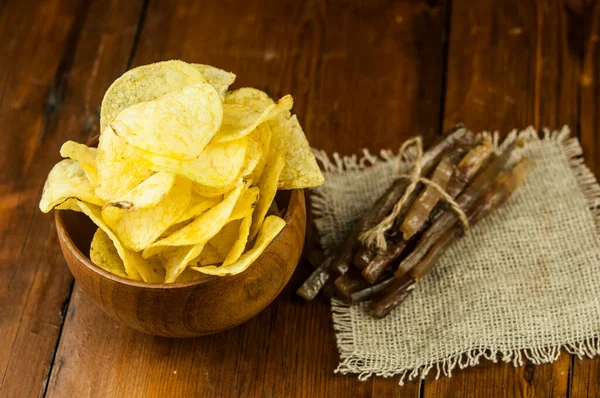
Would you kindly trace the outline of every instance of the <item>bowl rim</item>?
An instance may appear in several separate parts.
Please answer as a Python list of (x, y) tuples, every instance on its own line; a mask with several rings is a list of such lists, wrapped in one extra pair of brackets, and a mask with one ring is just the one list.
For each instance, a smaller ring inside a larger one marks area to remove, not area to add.
[[(167, 283), (163, 282), (159, 283), (154, 283), (134, 280), (116, 275), (98, 266), (87, 256), (81, 252), (81, 251), (73, 241), (64, 224), (62, 217), (62, 212), (67, 210), (54, 210), (55, 216), (55, 222), (59, 238), (70, 252), (83, 264), (90, 270), (100, 276), (108, 279), (113, 282), (139, 288), (152, 289), (172, 289), (192, 287), (201, 285), (211, 281), (220, 279), (221, 276), (206, 275), (202, 278), (194, 281)], [(286, 224), (276, 237), (270, 242), (263, 252), (267, 251), (280, 237), (284, 230), (288, 228), (291, 217), (292, 209), (300, 205), (301, 199), (304, 195), (303, 189), (294, 189), (290, 191), (290, 199), (283, 218)], [(228, 276), (229, 279), (243, 276), (244, 272), (238, 274)]]

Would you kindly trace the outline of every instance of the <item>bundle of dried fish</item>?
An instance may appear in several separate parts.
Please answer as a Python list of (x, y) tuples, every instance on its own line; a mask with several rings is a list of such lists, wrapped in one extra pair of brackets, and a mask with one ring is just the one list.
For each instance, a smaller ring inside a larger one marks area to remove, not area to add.
[(375, 317), (384, 317), (408, 296), (418, 281), (428, 273), (448, 246), (462, 236), (467, 226), (474, 224), (500, 206), (513, 194), (528, 173), (530, 166), (527, 159), (523, 159), (512, 168), (509, 163), (515, 148), (523, 145), (522, 141), (516, 140), (499, 154), (494, 154), (491, 141), (475, 136), (462, 127), (457, 127), (444, 136), (437, 144), (417, 158), (410, 175), (400, 176), (355, 226), (352, 232), (334, 254), (323, 262), (297, 291), (305, 300), (312, 300), (325, 285), (334, 286), (337, 297), (350, 303), (371, 301), (369, 311)]

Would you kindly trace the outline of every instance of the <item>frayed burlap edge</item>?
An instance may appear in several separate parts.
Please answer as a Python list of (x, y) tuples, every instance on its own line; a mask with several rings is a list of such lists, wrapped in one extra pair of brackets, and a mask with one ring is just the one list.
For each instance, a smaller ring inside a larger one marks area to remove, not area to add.
[[(378, 369), (364, 370), (364, 360), (355, 352), (350, 306), (338, 300), (332, 299), (332, 316), (341, 361), (334, 373), (344, 374), (353, 373), (358, 375), (359, 380), (363, 381), (374, 375), (385, 377), (400, 376), (399, 384), (404, 385), (405, 380), (412, 380), (418, 377), (424, 379), (434, 367), (437, 371), (436, 380), (443, 374), (449, 378), (456, 367), (462, 369), (479, 364), (481, 357), (496, 363), (500, 361), (512, 364), (516, 367), (523, 366), (525, 358), (534, 364), (552, 363), (558, 359), (562, 349), (581, 358), (600, 355), (600, 333), (592, 333), (584, 338), (558, 345), (506, 351), (492, 346), (471, 348), (447, 357), (428, 362), (412, 368), (401, 368), (384, 370)], [(566, 126), (560, 130), (551, 132), (545, 128), (540, 135), (534, 128), (530, 127), (520, 132), (513, 130), (501, 144), (499, 133), (481, 133), (490, 136), (496, 150), (501, 150), (518, 138), (522, 138), (527, 142), (534, 140), (545, 140), (561, 144), (577, 183), (588, 203), (588, 207), (593, 216), (597, 232), (600, 234), (600, 187), (594, 175), (587, 167), (584, 162), (582, 149), (577, 138), (570, 138), (570, 129)], [(340, 157), (337, 153), (333, 153), (333, 162), (324, 151), (315, 151), (315, 155), (326, 172), (337, 173), (359, 171), (383, 162), (396, 162), (399, 170), (406, 169), (411, 165), (407, 162), (398, 160), (390, 150), (382, 151), (379, 158), (364, 150), (364, 157)], [(324, 198), (316, 192), (312, 197), (315, 222), (320, 231), (327, 231), (326, 225), (329, 221), (324, 211)], [(325, 248), (332, 238), (325, 235), (320, 238)]]

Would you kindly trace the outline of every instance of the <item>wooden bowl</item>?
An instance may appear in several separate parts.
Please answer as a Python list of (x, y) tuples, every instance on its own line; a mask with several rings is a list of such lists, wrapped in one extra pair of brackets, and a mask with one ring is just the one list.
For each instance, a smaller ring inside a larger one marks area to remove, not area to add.
[(276, 199), (281, 208), (287, 208), (284, 218), (287, 224), (256, 261), (245, 271), (237, 275), (224, 277), (206, 276), (197, 281), (167, 284), (154, 284), (134, 281), (114, 275), (95, 265), (88, 257), (90, 243), (96, 227), (84, 214), (67, 211), (55, 211), (56, 228), (63, 253), (67, 263), (78, 284), (108, 315), (132, 328), (149, 334), (170, 337), (191, 337), (216, 333), (243, 323), (256, 315), (275, 299), (289, 280), (300, 258), (305, 236), (306, 216), (304, 195), (302, 190), (279, 192)]

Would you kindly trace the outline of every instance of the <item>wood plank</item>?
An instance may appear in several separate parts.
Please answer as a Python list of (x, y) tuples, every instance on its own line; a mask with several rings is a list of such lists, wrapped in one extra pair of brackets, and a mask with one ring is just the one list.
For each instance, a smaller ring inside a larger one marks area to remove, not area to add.
[[(15, 1), (3, 4), (0, 13), (0, 34), (3, 44), (0, 48), (0, 58), (4, 61), (0, 72), (0, 125), (3, 131), (0, 148), (3, 155), (0, 159), (0, 191), (2, 195), (0, 210), (0, 278), (0, 333), (3, 337), (3, 342), (0, 346), (0, 394), (7, 391), (7, 385), (12, 381), (7, 376), (30, 291), (35, 294), (42, 291), (36, 283), (36, 270), (39, 264), (23, 262), (24, 248), (30, 234), (30, 221), (37, 212), (37, 198), (40, 187), (29, 180), (28, 169), (39, 151), (35, 150), (37, 142), (45, 133), (45, 125), (53, 113), (53, 109), (47, 106), (47, 94), (51, 89), (63, 55), (68, 49), (68, 39), (74, 28), (80, 5), (78, 1), (49, 1), (38, 7), (32, 1)], [(38, 337), (32, 336), (31, 344), (41, 344), (44, 348), (38, 355), (32, 357), (32, 371), (21, 375), (32, 381), (30, 386), (20, 391), (24, 395), (43, 393), (43, 381), (47, 376), (35, 368), (39, 365), (47, 371), (56, 341), (57, 331), (61, 323), (60, 313), (62, 301), (68, 292), (69, 284), (55, 278), (47, 281), (46, 292), (55, 305), (51, 314), (41, 319), (40, 326), (45, 332)], [(36, 242), (43, 247), (43, 239)], [(46, 274), (41, 269), (40, 276)]]
[[(352, 3), (333, 1), (284, 2), (255, 0), (214, 2), (199, 4), (165, 1), (151, 1), (133, 65), (174, 58), (211, 64), (237, 72), (237, 87), (249, 85), (263, 88), (275, 97), (291, 92), (296, 100), (295, 109), (314, 147), (354, 154), (363, 146), (373, 149), (396, 147), (409, 135), (422, 133), (431, 140), (439, 129), (442, 68), (442, 29), (444, 25), (444, 5), (425, 1), (399, 2), (380, 0)], [(301, 262), (291, 282), (270, 307), (244, 325), (214, 336), (184, 340), (172, 340), (150, 337), (124, 328), (109, 319), (77, 288), (72, 298), (48, 392), (49, 396), (165, 396), (253, 396), (278, 397), (309, 396), (418, 396), (418, 381), (400, 389), (396, 379), (381, 379), (359, 382), (355, 376), (333, 375), (338, 359), (328, 301), (322, 297), (310, 304), (302, 303), (293, 292), (310, 271), (310, 266)]]
[(502, 363), (495, 363), (482, 359), (480, 364), (475, 367), (453, 371), (451, 378), (441, 378), (435, 381), (433, 373), (426, 378), (423, 397), (459, 397), (463, 398), (498, 397), (510, 398), (515, 397), (566, 397), (571, 356), (564, 352), (554, 364), (536, 366), (531, 364), (515, 368), (512, 364)]
[(573, 361), (571, 372), (570, 397), (575, 398), (591, 398), (600, 396), (600, 359), (597, 357), (593, 359), (578, 359), (575, 357)]
[(460, 0), (452, 4), (444, 125), (448, 127), (462, 120), (474, 131), (499, 131), (505, 134), (515, 128), (522, 128), (532, 125), (537, 128), (546, 127), (557, 129), (568, 123), (575, 129), (577, 125), (577, 89), (580, 66), (580, 50), (570, 36), (576, 27), (565, 3), (540, 1), (534, 2), (503, 2), (483, 1), (476, 4)]
[(600, 175), (600, 138), (598, 134), (600, 127), (600, 116), (599, 112), (600, 108), (600, 2), (596, 1), (582, 11), (585, 16), (585, 20), (581, 22), (584, 45), (584, 57), (583, 68), (581, 78), (581, 94), (580, 101), (581, 105), (580, 116), (580, 124), (581, 128), (580, 137), (584, 153), (584, 157), (587, 164), (598, 178)]
[[(557, 2), (500, 2), (488, 1), (472, 2), (461, 0), (452, 3), (444, 126), (449, 126), (460, 120), (475, 131), (497, 130), (504, 134), (515, 128), (523, 128), (530, 125), (555, 129), (567, 124), (576, 129), (578, 119), (577, 114), (578, 77), (580, 69), (580, 49), (571, 36), (574, 29), (578, 29), (572, 16), (570, 5)], [(493, 364), (483, 359), (481, 365), (464, 371), (456, 370), (451, 378), (445, 378), (435, 381), (429, 378), (424, 385), (424, 397), (452, 396), (469, 397), (566, 396), (568, 387), (570, 356), (564, 353), (555, 363), (538, 366), (528, 365), (517, 369), (510, 364)]]
[(0, 333), (5, 341), (0, 347), (1, 396), (38, 396), (43, 395), (63, 321), (64, 308), (71, 291), (72, 279), (65, 266), (56, 238), (52, 216), (40, 214), (37, 204), (44, 180), (52, 165), (59, 160), (59, 146), (67, 139), (83, 141), (96, 132), (93, 127), (97, 124), (97, 108), (103, 92), (109, 83), (125, 69), (139, 14), (140, 4), (120, 6), (115, 2), (48, 1), (41, 4), (22, 1), (7, 4), (0, 15), (0, 36), (6, 45), (0, 46), (1, 59), (6, 60), (0, 80), (0, 124), (5, 130), (0, 145), (2, 149), (0, 187), (3, 193), (0, 214), (1, 245), (0, 250)]
[[(579, 15), (579, 25), (584, 29), (579, 29), (584, 44), (583, 51), (584, 60), (580, 82), (581, 86), (580, 101), (580, 137), (586, 162), (598, 179), (600, 175), (600, 140), (598, 134), (600, 127), (600, 1), (593, 1), (583, 6)], [(600, 396), (600, 358), (596, 357), (592, 359), (574, 359), (571, 374), (571, 383), (570, 392), (572, 398), (587, 397), (595, 397)]]

